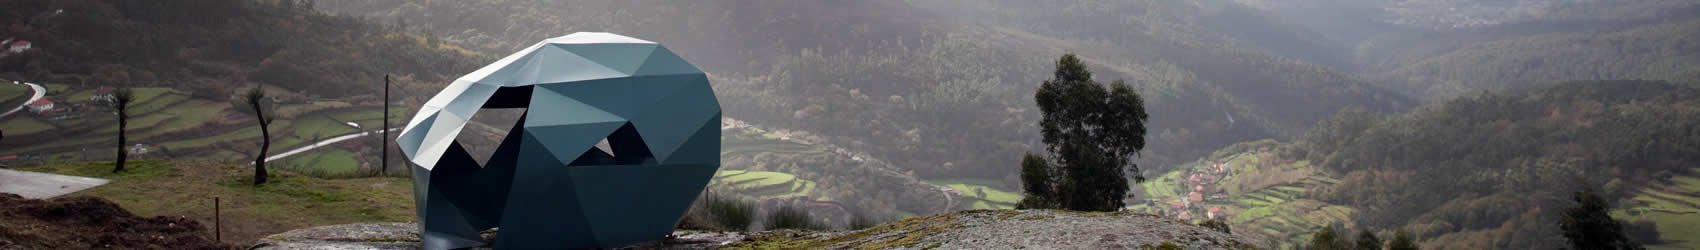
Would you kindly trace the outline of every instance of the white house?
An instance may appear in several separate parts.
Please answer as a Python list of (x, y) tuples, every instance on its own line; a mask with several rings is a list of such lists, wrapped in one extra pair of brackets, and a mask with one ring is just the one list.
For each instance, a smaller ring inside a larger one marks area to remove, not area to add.
[(54, 103), (47, 99), (39, 99), (38, 101), (32, 102), (27, 105), (30, 111), (36, 113), (42, 113), (53, 109)]
[(116, 102), (116, 97), (114, 94), (114, 89), (110, 87), (102, 87), (95, 90), (91, 95), (89, 101), (92, 102)]
[(32, 44), (28, 41), (24, 41), (20, 40), (21, 41), (16, 41), (9, 44), (8, 51), (12, 53), (19, 53), (24, 52), (32, 48)]

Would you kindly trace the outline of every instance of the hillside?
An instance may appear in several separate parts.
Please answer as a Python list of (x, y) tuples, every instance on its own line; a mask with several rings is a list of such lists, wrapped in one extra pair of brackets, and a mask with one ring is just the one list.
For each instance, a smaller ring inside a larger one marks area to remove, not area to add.
[[(0, 143), (0, 154), (45, 162), (111, 159), (117, 129), (111, 106), (90, 97), (112, 87), (136, 87), (136, 102), (131, 105), (129, 144), (141, 144), (152, 153), (138, 157), (240, 159), (257, 153), (259, 133), (251, 110), (238, 102), (237, 92), (250, 87), (263, 86), (274, 98), (273, 153), (374, 127), (383, 119), (376, 111), (385, 73), (395, 75), (397, 96), (434, 91), (440, 82), (473, 68), (480, 54), (395, 28), (368, 23), (358, 18), (332, 16), (317, 12), (305, 1), (201, 1), (193, 0), (149, 2), (89, 0), (45, 1), (9, 1), (0, 16), (10, 27), (0, 31), (0, 36), (33, 42), (32, 49), (0, 56), (0, 79), (45, 84), (48, 88), (47, 99), (57, 104), (50, 113), (13, 115), (0, 122), (8, 129), (7, 140)], [(365, 157), (379, 140), (358, 140), (281, 165), (343, 177), (376, 168), (376, 157)], [(328, 168), (316, 169), (321, 161), (341, 163)], [(5, 96), (21, 92), (5, 89)]]
[[(1553, 248), (1564, 242), (1555, 225), (1557, 212), (1570, 205), (1568, 194), (1587, 185), (1602, 189), (1613, 199), (1620, 219), (1629, 220), (1631, 236), (1656, 248), (1693, 248), (1693, 220), (1684, 219), (1700, 208), (1694, 183), (1700, 172), (1694, 168), (1700, 148), (1691, 145), (1699, 125), (1700, 90), (1663, 82), (1643, 81), (1599, 81), (1566, 83), (1463, 98), (1402, 115), (1390, 116), (1360, 111), (1345, 111), (1297, 141), (1250, 143), (1228, 148), (1187, 168), (1146, 184), (1142, 191), (1155, 199), (1142, 208), (1173, 213), (1223, 207), (1237, 226), (1290, 243), (1302, 242), (1304, 235), (1330, 223), (1374, 230), (1406, 229), (1418, 235), (1426, 247), (1495, 248)], [(1191, 187), (1199, 185), (1206, 197), (1182, 210), (1168, 209), (1168, 202), (1186, 199)], [(1225, 165), (1228, 174), (1213, 172), (1217, 163)], [(1205, 175), (1202, 181), (1188, 180), (1193, 172)]]
[(1685, 20), (1635, 27), (1619, 31), (1579, 32), (1567, 32), (1508, 38), (1475, 44), (1424, 59), (1380, 75), (1389, 82), (1391, 88), (1433, 99), (1444, 99), (1484, 90), (1495, 90), (1538, 83), (1574, 80), (1632, 79), (1661, 80), (1690, 83), (1700, 78), (1700, 27), (1700, 15)]
[[(1340, 107), (1361, 106), (1384, 111), (1398, 111), (1410, 105), (1409, 99), (1313, 64), (1262, 54), (1271, 51), (1328, 51), (1326, 43), (1312, 40), (1295, 26), (1275, 25), (1271, 31), (1248, 26), (1240, 32), (1214, 33), (1214, 28), (1270, 23), (1246, 8), (1203, 8), (1164, 1), (1141, 1), (1154, 7), (1148, 12), (1103, 12), (1070, 22), (1057, 12), (1011, 18), (1043, 21), (1061, 28), (1072, 22), (1116, 20), (1128, 13), (1141, 13), (1141, 22), (1058, 31), (991, 21), (981, 17), (1023, 9), (1048, 10), (1007, 2), (974, 3), (989, 9), (955, 12), (929, 7), (935, 3), (888, 1), (818, 2), (776, 1), (700, 1), (676, 6), (624, 1), (563, 4), (529, 1), (466, 2), (372, 0), (323, 3), (318, 8), (397, 23), (459, 43), (499, 52), (548, 35), (539, 33), (590, 30), (620, 32), (661, 42), (713, 74), (727, 115), (756, 123), (807, 130), (854, 151), (867, 152), (926, 178), (974, 178), (1004, 181), (1003, 186), (1014, 186), (1013, 163), (1021, 152), (1032, 150), (1037, 140), (1030, 90), (1048, 75), (1055, 58), (1068, 51), (1083, 55), (1103, 82), (1126, 79), (1149, 97), (1157, 139), (1168, 145), (1145, 154), (1144, 165), (1161, 166), (1181, 162), (1238, 141), (1295, 135)], [(1149, 23), (1153, 29), (1096, 36), (1085, 29)], [(1217, 13), (1204, 18), (1176, 19), (1191, 13)]]
[(1359, 74), (1374, 84), (1431, 102), (1440, 102), (1485, 91), (1564, 81), (1632, 79), (1662, 80), (1685, 83), (1695, 78), (1696, 65), (1692, 38), (1700, 16), (1700, 2), (1681, 0), (1620, 1), (1598, 0), (1561, 1), (1521, 0), (1502, 1), (1472, 0), (1361, 1), (1320, 0), (1236, 0), (1301, 25), (1343, 45), (1343, 50), (1351, 50), (1353, 67), (1335, 67), (1342, 70)]
[(117, 85), (183, 87), (198, 96), (222, 97), (253, 83), (274, 86), (306, 96), (347, 98), (377, 92), (386, 73), (413, 77), (423, 81), (439, 82), (476, 66), (463, 59), (472, 53), (422, 37), (367, 23), (358, 18), (324, 15), (294, 1), (217, 1), (191, 0), (148, 2), (89, 0), (59, 1), (27, 0), (9, 2), (3, 17), (11, 26), (0, 35), (33, 42), (31, 52), (7, 56), (0, 70), (14, 79), (41, 82), (107, 86)]

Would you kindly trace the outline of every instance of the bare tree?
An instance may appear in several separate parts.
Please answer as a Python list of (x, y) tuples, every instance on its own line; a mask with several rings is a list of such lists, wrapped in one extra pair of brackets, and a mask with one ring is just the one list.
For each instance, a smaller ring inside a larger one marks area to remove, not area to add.
[(118, 173), (124, 171), (127, 157), (127, 151), (125, 147), (127, 143), (126, 131), (128, 115), (127, 108), (134, 100), (133, 91), (127, 87), (122, 87), (115, 90), (113, 94), (115, 98), (112, 103), (116, 108), (118, 119), (118, 128), (117, 153), (113, 173)]
[(272, 117), (267, 115), (262, 107), (262, 102), (266, 97), (265, 91), (259, 85), (249, 89), (246, 95), (246, 100), (253, 109), (260, 126), (262, 133), (262, 140), (259, 153), (254, 162), (255, 170), (254, 185), (257, 186), (266, 183), (268, 175), (265, 165), (270, 142), (269, 137), (269, 125), (272, 121)]

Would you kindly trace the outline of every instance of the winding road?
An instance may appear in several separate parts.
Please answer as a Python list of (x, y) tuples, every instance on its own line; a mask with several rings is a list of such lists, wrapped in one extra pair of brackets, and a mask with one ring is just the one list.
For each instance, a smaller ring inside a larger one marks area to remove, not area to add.
[[(309, 145), (289, 150), (282, 153), (272, 155), (266, 158), (266, 162), (273, 162), (293, 155), (303, 153), (318, 148), (335, 144), (341, 142), (375, 134), (376, 134), (382, 130), (375, 130), (363, 132), (353, 133), (319, 141)], [(391, 131), (397, 131), (401, 128), (392, 128)]]
[(29, 86), (35, 93), (27, 100), (19, 106), (4, 113), (0, 113), (0, 119), (22, 110), (28, 106), (29, 104), (41, 99), (45, 96), (46, 90), (45, 88), (38, 84), (32, 83), (22, 83)]

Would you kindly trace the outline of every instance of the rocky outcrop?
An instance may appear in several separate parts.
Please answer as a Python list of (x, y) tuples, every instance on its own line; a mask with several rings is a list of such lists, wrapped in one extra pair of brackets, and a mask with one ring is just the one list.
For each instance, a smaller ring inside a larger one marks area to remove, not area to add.
[[(344, 249), (408, 250), (421, 248), (418, 224), (412, 223), (358, 223), (354, 224), (333, 225), (293, 230), (261, 239), (252, 249), (278, 250), (289, 249), (321, 249), (325, 250)], [(743, 233), (733, 232), (717, 232), (677, 231), (673, 236), (662, 242), (625, 247), (620, 249), (713, 249), (726, 244), (739, 241), (745, 238)], [(483, 233), (487, 241), (495, 236), (495, 230)]]
[[(1044, 210), (973, 210), (905, 219), (863, 230), (830, 232), (783, 230), (746, 233), (679, 231), (666, 241), (623, 248), (628, 249), (861, 249), (931, 248), (954, 249), (1006, 249), (1025, 248), (1060, 249), (1262, 249), (1253, 243), (1258, 241), (1152, 215), (1124, 212), (1102, 213), (1086, 213)], [(370, 223), (327, 226), (296, 230), (268, 237), (261, 241), (254, 249), (415, 249), (419, 248), (418, 225), (406, 223)], [(485, 235), (493, 238), (494, 231)]]

